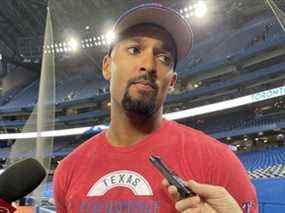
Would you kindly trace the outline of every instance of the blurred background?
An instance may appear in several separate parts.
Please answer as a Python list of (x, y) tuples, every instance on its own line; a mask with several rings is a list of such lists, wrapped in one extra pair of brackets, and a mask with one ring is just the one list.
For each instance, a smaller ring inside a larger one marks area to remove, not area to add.
[(110, 31), (114, 22), (121, 13), (137, 5), (148, 2), (157, 2), (174, 9), (192, 24), (194, 36), (193, 49), (187, 59), (177, 67), (178, 81), (175, 91), (168, 98), (164, 108), (165, 117), (206, 132), (229, 146), (242, 161), (257, 191), (261, 213), (285, 212), (285, 46), (285, 0), (170, 0), (152, 1), (129, 0), (1, 0), (0, 5), (0, 168), (3, 172), (10, 164), (24, 158), (33, 157), (41, 161), (48, 171), (48, 176), (41, 186), (33, 193), (17, 202), (22, 208), (19, 212), (31, 211), (31, 207), (37, 205), (39, 212), (55, 212), (52, 187), (53, 173), (58, 163), (62, 159), (82, 142), (108, 127), (110, 107), (109, 84), (102, 78), (101, 61), (107, 50), (108, 44), (114, 36)]

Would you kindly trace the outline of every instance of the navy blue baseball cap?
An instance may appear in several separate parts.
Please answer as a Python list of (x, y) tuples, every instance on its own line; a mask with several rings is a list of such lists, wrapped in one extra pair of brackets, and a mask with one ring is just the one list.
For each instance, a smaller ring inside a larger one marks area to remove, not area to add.
[(193, 35), (192, 30), (190, 25), (179, 13), (172, 9), (161, 5), (156, 3), (146, 3), (148, 4), (143, 4), (129, 10), (121, 15), (116, 22), (113, 27), (113, 31), (115, 34), (119, 34), (132, 27), (136, 25), (147, 23), (157, 25), (163, 28), (170, 33), (176, 45), (177, 55), (177, 61), (179, 62), (186, 58), (192, 47)]

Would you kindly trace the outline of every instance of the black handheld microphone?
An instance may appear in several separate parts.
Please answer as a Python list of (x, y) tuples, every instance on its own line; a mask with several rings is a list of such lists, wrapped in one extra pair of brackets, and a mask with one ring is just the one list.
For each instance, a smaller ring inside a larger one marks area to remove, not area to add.
[(4, 212), (4, 209), (8, 209), (6, 212), (13, 212), (14, 211), (12, 206), (9, 204), (25, 196), (34, 190), (42, 181), (46, 177), (46, 172), (43, 166), (36, 160), (32, 158), (29, 158), (24, 160), (17, 162), (6, 169), (0, 176), (0, 212)]
[(174, 185), (177, 189), (182, 198), (186, 198), (188, 197), (195, 196), (195, 193), (190, 190), (186, 185), (183, 179), (182, 179), (173, 172), (162, 160), (159, 156), (157, 156), (151, 155), (151, 157), (149, 159), (152, 164), (156, 167), (167, 180), (170, 183), (168, 184)]

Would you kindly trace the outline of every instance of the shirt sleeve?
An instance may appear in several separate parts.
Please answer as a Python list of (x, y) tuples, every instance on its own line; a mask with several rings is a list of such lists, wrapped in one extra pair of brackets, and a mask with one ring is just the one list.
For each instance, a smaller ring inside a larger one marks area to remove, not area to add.
[(67, 213), (67, 210), (65, 200), (65, 194), (64, 185), (65, 187), (64, 180), (64, 176), (60, 173), (62, 173), (62, 169), (61, 165), (58, 165), (57, 169), (55, 171), (53, 179), (53, 192), (56, 208), (56, 212), (59, 213)]
[(246, 170), (240, 161), (234, 153), (226, 146), (222, 144), (218, 144), (218, 146), (214, 150), (213, 156), (214, 160), (208, 159), (212, 162), (208, 165), (211, 165), (211, 169), (208, 170), (213, 174), (207, 175), (213, 179), (208, 181), (213, 184), (222, 186), (232, 195), (242, 208), (244, 213), (258, 213), (258, 205), (255, 187), (253, 185), (250, 180)]

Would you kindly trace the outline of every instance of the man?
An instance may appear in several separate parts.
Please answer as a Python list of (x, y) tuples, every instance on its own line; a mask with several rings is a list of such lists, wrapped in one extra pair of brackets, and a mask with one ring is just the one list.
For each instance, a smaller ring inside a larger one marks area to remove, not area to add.
[[(110, 82), (111, 104), (111, 120), (109, 129), (93, 137), (81, 145), (64, 159), (57, 168), (54, 179), (54, 194), (58, 213), (67, 212), (160, 212), (164, 213), (173, 212), (202, 212), (233, 213), (242, 212), (241, 207), (246, 212), (257, 212), (257, 203), (255, 191), (248, 178), (247, 173), (233, 153), (224, 145), (212, 138), (199, 131), (162, 118), (163, 104), (169, 91), (174, 89), (176, 81), (176, 75), (174, 71), (175, 65), (187, 56), (192, 44), (192, 33), (188, 24), (174, 11), (156, 4), (145, 4), (131, 10), (120, 17), (114, 27), (117, 37), (111, 46), (108, 54), (103, 61), (103, 77)], [(150, 155), (158, 155), (184, 180), (187, 185), (197, 195), (183, 200), (177, 191), (176, 187), (170, 185), (149, 161)]]

